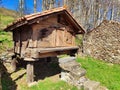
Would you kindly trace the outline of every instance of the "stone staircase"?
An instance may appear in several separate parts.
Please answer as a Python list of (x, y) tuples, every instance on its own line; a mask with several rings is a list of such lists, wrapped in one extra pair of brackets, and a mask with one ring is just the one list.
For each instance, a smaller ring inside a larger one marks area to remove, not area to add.
[(88, 78), (85, 77), (86, 71), (85, 69), (81, 68), (81, 65), (75, 61), (76, 59), (76, 57), (66, 57), (64, 58), (60, 58), (59, 61), (59, 66), (62, 68), (61, 73), (61, 80), (63, 80), (77, 87), (79, 88), (77, 89), (88, 90), (109, 90), (107, 88), (100, 85), (100, 82), (93, 81), (88, 79)]

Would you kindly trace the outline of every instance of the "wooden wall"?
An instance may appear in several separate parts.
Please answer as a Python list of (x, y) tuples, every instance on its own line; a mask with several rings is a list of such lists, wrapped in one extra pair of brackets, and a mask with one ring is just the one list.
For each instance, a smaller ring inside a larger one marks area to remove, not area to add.
[(13, 31), (13, 35), (14, 45), (15, 46), (14, 49), (15, 53), (17, 53), (21, 55), (21, 56), (24, 55), (26, 49), (29, 48), (38, 48), (55, 47), (62, 47), (71, 46), (75, 46), (75, 35), (73, 31), (69, 25), (69, 24), (65, 22), (63, 18), (61, 18), (61, 22), (58, 22), (58, 16), (52, 15), (54, 16), (52, 16), (41, 21), (28, 26), (28, 25), (23, 26)]
[(32, 38), (31, 35), (32, 37), (32, 28), (31, 30), (30, 26), (24, 26), (18, 29), (13, 31), (13, 35), (14, 45), (14, 52), (19, 54), (23, 53), (23, 55), (26, 49), (29, 45)]
[(76, 41), (74, 40), (75, 38), (72, 32), (70, 34), (70, 31), (72, 31), (70, 27), (65, 25), (66, 24), (62, 24), (58, 23), (57, 16), (53, 16), (48, 19), (42, 21), (36, 24), (35, 24), (32, 26), (33, 30), (33, 40), (35, 44), (36, 42), (36, 46), (34, 47), (40, 47), (38, 48), (42, 47), (40, 48), (47, 47), (53, 47), (68, 46), (74, 46), (75, 44), (74, 42)]

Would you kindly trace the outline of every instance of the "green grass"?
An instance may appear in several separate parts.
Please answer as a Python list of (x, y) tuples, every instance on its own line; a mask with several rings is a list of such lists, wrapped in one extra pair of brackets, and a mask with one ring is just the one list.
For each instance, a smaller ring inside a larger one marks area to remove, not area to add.
[(4, 51), (13, 47), (12, 37), (12, 33), (3, 31), (3, 27), (4, 28), (10, 23), (14, 20), (14, 18), (10, 16), (1, 15), (0, 13), (0, 53), (2, 53)]
[(47, 78), (48, 79), (46, 79), (42, 82), (40, 82), (36, 85), (31, 87), (21, 86), (21, 89), (19, 90), (79, 90), (74, 86), (70, 85), (63, 81), (54, 82)]
[(18, 17), (18, 13), (15, 11), (4, 8), (0, 8), (0, 14), (7, 16), (10, 16), (14, 18)]
[(112, 64), (103, 62), (103, 61), (96, 60), (92, 58), (89, 57), (81, 58), (80, 57), (76, 60), (81, 63), (82, 67), (86, 69), (87, 71), (87, 76), (89, 79), (101, 82), (102, 85), (107, 87), (109, 90), (120, 90), (120, 65)]
[(13, 47), (12, 36), (13, 35), (9, 32), (0, 31), (0, 53), (2, 53), (4, 51)]
[(10, 16), (7, 16), (0, 14), (0, 29), (2, 30), (4, 28), (10, 23), (14, 20), (14, 18)]
[(75, 39), (75, 41), (76, 45), (81, 46), (82, 44), (83, 36), (81, 35), (77, 35)]

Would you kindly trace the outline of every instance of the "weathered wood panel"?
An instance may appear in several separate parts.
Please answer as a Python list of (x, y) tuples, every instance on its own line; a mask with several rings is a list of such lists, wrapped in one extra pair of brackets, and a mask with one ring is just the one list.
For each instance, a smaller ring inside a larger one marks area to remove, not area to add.
[(13, 33), (14, 46), (14, 51), (15, 53), (19, 53), (20, 51), (20, 30), (14, 30)]
[(66, 31), (65, 35), (64, 39), (65, 38), (66, 47), (67, 46), (72, 46), (73, 39), (72, 38), (72, 34), (70, 32)]
[(53, 34), (54, 29), (50, 28), (45, 28), (41, 30), (40, 29), (39, 36), (40, 34), (38, 42), (38, 47), (55, 47), (55, 43), (54, 40), (55, 38), (53, 36), (54, 32)]
[(63, 30), (57, 30), (56, 37), (56, 46), (65, 46), (64, 38), (65, 36), (65, 31)]

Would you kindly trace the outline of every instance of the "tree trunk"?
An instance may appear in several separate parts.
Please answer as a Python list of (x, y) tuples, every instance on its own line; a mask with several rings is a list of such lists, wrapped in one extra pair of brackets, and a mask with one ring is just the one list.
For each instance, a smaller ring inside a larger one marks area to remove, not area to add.
[(37, 11), (37, 3), (36, 5), (37, 1), (35, 0), (34, 1), (34, 13), (38, 12)]
[(114, 18), (114, 5), (112, 5), (111, 14), (110, 20), (113, 20)]
[(22, 17), (24, 13), (24, 0), (19, 0), (19, 3), (20, 15)]
[(50, 0), (50, 4), (49, 9), (50, 9), (54, 8), (55, 0)]

